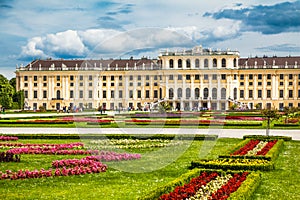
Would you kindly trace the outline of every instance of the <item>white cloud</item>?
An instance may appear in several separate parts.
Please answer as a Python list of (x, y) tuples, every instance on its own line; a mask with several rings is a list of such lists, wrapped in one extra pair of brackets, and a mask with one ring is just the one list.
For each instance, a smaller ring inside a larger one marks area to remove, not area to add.
[(31, 38), (28, 42), (27, 45), (22, 47), (21, 57), (46, 57), (46, 56), (43, 51), (43, 50), (37, 48), (39, 48), (43, 47), (43, 42), (41, 37), (33, 37), (35, 38)]

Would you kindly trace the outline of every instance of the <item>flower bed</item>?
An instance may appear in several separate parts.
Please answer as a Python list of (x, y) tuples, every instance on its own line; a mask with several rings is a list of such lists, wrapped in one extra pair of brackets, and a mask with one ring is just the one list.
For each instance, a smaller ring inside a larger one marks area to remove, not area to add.
[(75, 142), (77, 143), (58, 144), (45, 144), (47, 143), (41, 144), (34, 144), (26, 143), (28, 144), (18, 143), (0, 143), (0, 147), (18, 147), (35, 148), (41, 148), (48, 149), (46, 148), (52, 149), (50, 148), (61, 149), (66, 149), (81, 148), (85, 145), (84, 144), (80, 142)]
[(125, 124), (128, 125), (173, 125), (177, 126), (181, 125), (206, 126), (216, 125), (221, 126), (237, 126), (235, 125), (244, 126), (261, 126), (263, 122), (257, 121), (239, 121), (227, 120), (229, 121), (223, 120), (195, 120), (175, 119), (169, 120), (165, 119), (133, 119), (129, 120), (125, 120)]
[(273, 169), (274, 169), (274, 163), (270, 161), (264, 159), (260, 159), (234, 158), (218, 158), (220, 159), (210, 160), (206, 159), (197, 161), (192, 161), (191, 164), (191, 168), (202, 168), (213, 169), (234, 170), (256, 170), (269, 171)]
[(0, 141), (8, 141), (15, 140), (13, 141), (18, 140), (18, 137), (8, 136), (1, 135), (0, 137)]
[(93, 140), (89, 141), (90, 146), (87, 148), (91, 149), (95, 149), (93, 148), (100, 149), (111, 149), (115, 148), (120, 149), (131, 149), (136, 148), (134, 149), (149, 148), (156, 148), (161, 147), (174, 146), (181, 145), (183, 141), (177, 141), (157, 139), (149, 139), (145, 140), (135, 139), (112, 139), (108, 140)]
[(283, 144), (283, 140), (272, 140), (268, 139), (262, 140), (256, 140), (246, 139), (232, 148), (228, 150), (225, 154), (219, 156), (219, 158), (239, 158), (256, 159), (275, 160), (278, 156), (282, 148)]
[(165, 185), (160, 187), (141, 197), (139, 199), (149, 200), (152, 199), (176, 199), (180, 200), (182, 199), (186, 200), (207, 199), (225, 199), (230, 198), (235, 199), (235, 197), (246, 197), (250, 198), (253, 193), (257, 187), (260, 179), (260, 173), (254, 172), (233, 171), (229, 171), (225, 172), (221, 170), (212, 170), (198, 169), (194, 169), (189, 172), (174, 180)]
[[(74, 159), (70, 162), (63, 160), (53, 161), (52, 166), (56, 168), (54, 171), (52, 168), (46, 169), (48, 170), (43, 169), (30, 171), (28, 170), (20, 170), (16, 172), (12, 172), (11, 170), (7, 170), (4, 172), (0, 172), (0, 180), (3, 179), (9, 179), (14, 180), (19, 179), (40, 178), (47, 177), (60, 176), (64, 176), (79, 175), (104, 172), (107, 170), (107, 165), (103, 164), (100, 162), (93, 159), (85, 158), (79, 160), (78, 159)], [(70, 168), (65, 168), (68, 167)]]
[(219, 119), (234, 120), (250, 121), (263, 121), (264, 119), (263, 117), (247, 116), (219, 116), (221, 115), (217, 116), (219, 115), (215, 116), (214, 115), (214, 119)]

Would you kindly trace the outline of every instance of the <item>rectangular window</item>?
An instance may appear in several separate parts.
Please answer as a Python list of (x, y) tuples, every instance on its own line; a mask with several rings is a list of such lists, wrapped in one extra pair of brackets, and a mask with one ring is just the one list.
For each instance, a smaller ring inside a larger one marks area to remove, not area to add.
[(262, 82), (258, 82), (258, 86), (262, 86)]
[(122, 80), (122, 76), (119, 76), (119, 80), (121, 81)]
[(300, 98), (300, 90), (298, 90), (298, 98)]
[(131, 74), (129, 78), (132, 82), (133, 79), (133, 76)]
[(72, 90), (70, 90), (70, 98), (74, 98), (74, 91)]
[(253, 86), (253, 82), (249, 82), (249, 86)]
[(270, 86), (271, 84), (271, 82), (267, 82), (267, 85)]
[(146, 75), (146, 80), (150, 80), (150, 76), (148, 75)]
[(238, 75), (234, 74), (234, 80), (237, 80), (237, 76)]
[(289, 86), (292, 86), (293, 84), (293, 82), (289, 82)]
[(82, 87), (83, 86), (83, 82), (80, 82), (79, 85), (80, 86)]
[(244, 80), (244, 74), (241, 74), (240, 76), (240, 80)]
[(111, 82), (111, 87), (114, 87), (115, 84), (113, 83), (115, 82)]
[(138, 90), (137, 93), (137, 98), (141, 98), (141, 90)]
[(293, 90), (289, 90), (289, 98), (293, 98)]
[(47, 83), (43, 83), (43, 87), (47, 87)]
[(154, 98), (158, 98), (158, 91), (156, 90), (154, 90)]
[(284, 97), (284, 90), (280, 90), (279, 93), (279, 97), (282, 98)]
[(79, 98), (83, 98), (83, 90), (80, 90), (79, 93)]
[(252, 80), (253, 80), (253, 74), (249, 74), (249, 79)]
[(37, 92), (38, 91), (34, 90), (34, 97), (32, 98), (37, 98), (38, 94), (37, 96)]
[(158, 78), (156, 74), (154, 77), (154, 80), (157, 80)]
[(93, 91), (91, 90), (89, 90), (88, 93), (89, 98), (93, 98)]
[(28, 83), (24, 83), (24, 87), (28, 87)]
[(206, 74), (204, 74), (204, 80), (208, 80), (208, 75)]
[(146, 82), (145, 86), (146, 84), (146, 86), (150, 86), (149, 82)]
[(57, 86), (60, 87), (60, 83), (57, 83)]
[(200, 80), (200, 75), (195, 75), (195, 80)]
[(150, 92), (151, 91), (147, 90), (145, 92), (145, 98), (150, 98)]
[(133, 82), (131, 82), (130, 81), (129, 86), (133, 86)]
[(133, 98), (133, 90), (129, 90), (129, 98)]
[(262, 74), (258, 74), (258, 80), (262, 80)]
[(102, 94), (103, 92), (102, 97), (103, 98), (107, 98), (106, 95), (106, 90), (103, 90)]
[(288, 105), (290, 108), (293, 107), (293, 103), (289, 103)]
[(283, 86), (284, 84), (284, 82), (280, 82), (280, 86)]
[(280, 74), (280, 80), (283, 80), (284, 78), (284, 74)]
[(271, 90), (267, 90), (267, 98), (271, 98)]
[(89, 75), (89, 81), (92, 81), (93, 79), (92, 75)]
[(104, 81), (106, 81), (106, 76), (103, 76), (102, 79)]
[(182, 80), (182, 75), (178, 75), (178, 80)]
[(72, 81), (70, 84), (70, 87), (73, 87), (74, 85), (74, 83)]
[(289, 79), (293, 79), (293, 74), (289, 74)]
[(59, 81), (60, 81), (60, 76), (56, 76), (56, 80)]
[(169, 80), (173, 80), (174, 79), (173, 75), (169, 75)]
[(24, 92), (24, 98), (28, 98), (28, 91), (26, 89)]
[(70, 75), (70, 81), (73, 81), (74, 80), (74, 76), (72, 75)]
[(141, 80), (141, 75), (138, 75), (138, 80)]
[(111, 98), (115, 98), (114, 91), (115, 90), (111, 90)]
[(267, 79), (270, 80), (271, 78), (271, 74), (267, 74)]
[(103, 83), (103, 87), (106, 87), (106, 83)]
[(190, 75), (186, 75), (186, 80), (190, 80), (191, 79)]
[(37, 81), (37, 76), (34, 76), (34, 81)]
[(141, 86), (141, 82), (139, 82), (138, 81), (137, 86)]
[(43, 76), (43, 81), (47, 81), (47, 76)]
[(37, 83), (34, 83), (34, 87), (37, 87)]
[(222, 80), (226, 80), (226, 74), (221, 74), (221, 78)]
[(93, 83), (91, 82), (89, 82), (89, 87), (93, 86)]
[(240, 82), (240, 86), (244, 86), (244, 82)]
[(43, 98), (47, 98), (47, 91), (45, 89), (43, 92)]
[(123, 91), (121, 90), (119, 90), (119, 97), (120, 99), (123, 98)]
[(262, 98), (262, 90), (258, 90), (258, 98)]
[(253, 90), (249, 90), (249, 98), (253, 98)]
[(24, 76), (24, 81), (28, 81), (28, 76)]
[(240, 98), (244, 98), (244, 90), (240, 90)]
[(217, 74), (213, 74), (212, 76), (212, 80), (217, 80)]

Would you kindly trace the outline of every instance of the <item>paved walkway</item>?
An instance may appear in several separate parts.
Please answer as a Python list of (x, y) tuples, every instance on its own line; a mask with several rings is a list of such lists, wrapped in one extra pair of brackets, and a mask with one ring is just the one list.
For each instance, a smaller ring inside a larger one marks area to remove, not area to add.
[[(6, 127), (4, 128), (0, 127), (0, 133), (11, 134), (20, 134), (25, 133), (42, 134), (90, 134), (88, 133), (97, 134), (179, 134), (177, 133), (184, 134), (214, 134), (220, 137), (237, 138), (241, 138), (245, 135), (265, 135), (265, 129), (200, 129), (178, 128), (22, 128), (24, 127), (18, 128), (12, 128)], [(277, 130), (270, 130), (270, 135), (274, 135), (289, 136), (293, 138), (293, 140), (300, 140), (300, 130), (281, 130), (275, 129)]]

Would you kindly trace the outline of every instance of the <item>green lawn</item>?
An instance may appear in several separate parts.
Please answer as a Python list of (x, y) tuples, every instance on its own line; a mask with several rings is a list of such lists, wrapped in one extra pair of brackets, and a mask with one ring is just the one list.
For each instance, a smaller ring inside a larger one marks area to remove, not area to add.
[[(180, 148), (165, 149), (161, 152), (152, 149), (155, 153), (148, 151), (132, 149), (131, 152), (142, 152), (142, 159), (133, 161), (125, 161), (117, 163), (108, 163), (108, 171), (103, 173), (77, 176), (47, 178), (20, 180), (0, 180), (0, 199), (135, 199), (143, 194), (176, 178), (187, 171), (191, 161), (200, 158), (216, 158), (230, 147), (240, 142), (240, 139), (226, 139), (222, 138), (215, 141), (193, 141), (187, 150), (180, 156), (172, 162), (168, 164), (164, 163), (166, 160), (170, 160), (171, 157), (180, 153)], [(300, 141), (285, 142), (284, 148), (276, 162), (276, 170), (269, 172), (262, 172), (263, 179), (253, 199), (300, 199), (300, 158), (298, 155), (300, 148)], [(66, 156), (44, 155), (22, 155), (20, 163), (0, 163), (0, 171), (4, 171), (7, 169), (15, 170), (20, 169), (49, 168), (53, 160), (68, 158), (78, 158), (84, 156)], [(64, 143), (73, 142), (77, 140), (19, 140), (23, 143), (29, 142), (34, 143)], [(133, 173), (133, 171), (142, 171), (149, 170), (149, 172), (141, 173)], [(159, 169), (156, 169), (159, 165), (163, 167)]]

